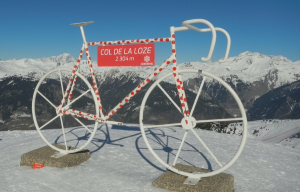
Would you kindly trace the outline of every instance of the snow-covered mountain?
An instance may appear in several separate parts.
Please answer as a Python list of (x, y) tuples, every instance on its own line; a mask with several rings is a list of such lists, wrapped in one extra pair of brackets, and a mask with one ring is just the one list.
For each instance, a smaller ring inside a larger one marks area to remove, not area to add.
[(53, 56), (48, 58), (32, 59), (25, 58), (20, 60), (12, 59), (4, 61), (0, 61), (0, 79), (4, 77), (14, 76), (31, 77), (32, 77), (33, 74), (37, 74), (37, 78), (43, 76), (41, 75), (56, 67), (62, 65), (74, 63), (76, 62), (76, 59), (71, 56), (70, 54), (64, 53), (64, 54), (57, 56)]
[(49, 58), (45, 58), (37, 59), (37, 61), (42, 61), (40, 62), (48, 63), (53, 62), (63, 64), (67, 63), (76, 62), (76, 59), (69, 54), (65, 53), (64, 54), (57, 56), (53, 56)]
[[(237, 56), (228, 58), (228, 60), (224, 63), (210, 61), (205, 63), (197, 62), (192, 62), (180, 64), (179, 65), (181, 69), (191, 68), (204, 70), (233, 83), (236, 87), (241, 82), (248, 84), (259, 82), (265, 82), (269, 90), (295, 81), (300, 80), (300, 61), (293, 62), (282, 56), (270, 56), (257, 53), (253, 53), (247, 51)], [(60, 66), (72, 69), (77, 60), (67, 53), (61, 55), (48, 58), (34, 59), (27, 59), (0, 61), (0, 78), (7, 76), (20, 75), (24, 77), (31, 77), (33, 73), (41, 74), (47, 72), (52, 69)], [(96, 61), (93, 61), (94, 70), (98, 74), (102, 74), (101, 78), (105, 78), (106, 74), (117, 77), (117, 76), (125, 74), (129, 71), (133, 71), (141, 77), (148, 76), (152, 71), (154, 67), (121, 67), (117, 68), (103, 67), (97, 67)], [(88, 67), (85, 63), (86, 61), (82, 60), (81, 70), (80, 73), (88, 75), (89, 71)]]
[[(192, 62), (179, 64), (180, 69), (198, 69), (207, 71), (225, 80), (238, 94), (246, 109), (253, 109), (253, 104), (257, 99), (275, 88), (295, 82), (300, 79), (300, 61), (293, 62), (282, 56), (269, 56), (258, 53), (245, 52), (237, 56), (229, 58), (225, 63), (213, 62), (202, 63), (200, 62)], [(5, 120), (14, 114), (31, 114), (31, 100), (33, 91), (36, 83), (45, 73), (55, 68), (60, 67), (72, 69), (77, 60), (68, 54), (63, 54), (55, 57), (36, 59), (28, 59), (0, 61), (0, 123), (6, 124), (7, 129), (25, 123), (9, 124)], [(120, 67), (116, 68), (106, 67), (97, 67), (97, 63), (93, 61), (94, 71), (97, 78), (104, 110), (106, 112), (113, 107), (144, 79), (150, 75), (157, 66), (153, 67)], [(211, 114), (219, 113), (225, 115), (234, 115), (237, 111), (223, 110), (233, 102), (228, 98), (228, 94), (224, 90), (219, 88), (219, 84), (207, 80), (203, 87), (204, 95), (205, 105), (214, 106), (220, 106), (210, 111), (202, 112), (204, 116)], [(126, 104), (126, 107), (114, 115), (115, 120), (128, 122), (137, 123), (139, 107), (145, 91), (143, 90), (133, 98), (131, 103)], [(184, 82), (187, 92), (187, 97), (194, 98), (196, 93), (195, 86), (196, 81)], [(79, 72), (88, 78), (90, 72), (86, 60), (82, 60)], [(156, 111), (157, 116), (161, 115), (158, 111), (164, 113), (160, 105), (153, 105), (152, 111)], [(282, 118), (281, 116), (256, 116), (252, 120), (267, 118)], [(171, 72), (170, 67), (168, 67), (161, 72), (164, 74)], [(28, 121), (25, 125), (32, 125), (32, 118), (28, 116)], [(264, 110), (259, 109), (257, 114), (267, 114)], [(170, 114), (171, 119), (176, 117), (172, 114)], [(290, 112), (290, 114), (296, 114), (297, 111)], [(294, 117), (286, 116), (283, 118), (292, 118)], [(166, 88), (167, 93), (172, 91)], [(300, 109), (300, 107), (294, 107), (293, 109)], [(21, 129), (17, 127), (13, 129)]]

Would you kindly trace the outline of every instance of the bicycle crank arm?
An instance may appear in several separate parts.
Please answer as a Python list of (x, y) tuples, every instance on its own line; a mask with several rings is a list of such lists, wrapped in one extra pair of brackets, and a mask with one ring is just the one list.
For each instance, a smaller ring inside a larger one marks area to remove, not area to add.
[(100, 123), (104, 123), (102, 124), (107, 123), (105, 124), (119, 125), (119, 126), (123, 125), (123, 122), (109, 121), (100, 120), (99, 118), (98, 122)]

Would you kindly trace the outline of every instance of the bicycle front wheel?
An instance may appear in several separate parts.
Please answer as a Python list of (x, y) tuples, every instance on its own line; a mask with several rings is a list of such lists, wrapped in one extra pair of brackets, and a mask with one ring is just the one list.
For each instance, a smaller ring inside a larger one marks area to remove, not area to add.
[[(179, 70), (182, 81), (175, 79), (180, 85), (184, 87), (186, 98), (178, 93), (174, 80), (173, 73), (168, 74), (155, 81), (147, 91), (143, 99), (140, 110), (140, 127), (142, 135), (146, 145), (152, 154), (163, 166), (172, 171), (179, 174), (190, 177), (207, 177), (212, 176), (224, 171), (232, 165), (240, 155), (245, 145), (247, 134), (247, 121), (244, 108), (238, 96), (232, 88), (225, 82), (221, 79), (207, 72), (191, 69)], [(208, 169), (208, 172), (191, 173), (191, 167), (195, 167)], [(181, 105), (187, 104), (188, 110), (182, 111)]]
[[(98, 127), (98, 122), (94, 121), (99, 117), (99, 109), (95, 93), (88, 80), (80, 74), (69, 69), (58, 68), (51, 71), (44, 75), (38, 83), (33, 94), (32, 107), (32, 114), (35, 126), (42, 139), (46, 142), (48, 146), (61, 153), (74, 153), (81, 150), (89, 144), (92, 140)], [(70, 74), (74, 73), (73, 78), (70, 78)], [(87, 120), (92, 118), (94, 119), (94, 120)], [(68, 86), (70, 89), (66, 90)], [(65, 102), (62, 101), (64, 97)]]

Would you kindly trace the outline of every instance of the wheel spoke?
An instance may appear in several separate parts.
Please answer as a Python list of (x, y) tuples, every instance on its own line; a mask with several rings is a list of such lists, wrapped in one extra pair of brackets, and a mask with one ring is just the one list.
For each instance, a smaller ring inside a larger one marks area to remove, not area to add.
[(44, 99), (56, 109), (57, 107), (43, 95), (41, 92), (37, 91)]
[(175, 126), (181, 126), (181, 123), (173, 123), (175, 124), (170, 124), (156, 125), (151, 125), (143, 126), (144, 130), (146, 128), (154, 128), (165, 127), (172, 126), (170, 127)]
[(193, 133), (201, 143), (206, 149), (214, 159), (220, 166), (220, 167), (224, 167), (223, 166), (215, 156), (212, 152), (207, 146), (197, 133), (193, 130), (195, 129), (191, 129), (191, 130)]
[(187, 137), (188, 130), (186, 130), (183, 137), (182, 141), (180, 145), (177, 153), (173, 163), (173, 165), (174, 167), (176, 163), (182, 148), (183, 144), (185, 141), (186, 135)]
[(62, 118), (62, 116), (60, 116), (61, 126), (63, 134), (64, 141), (66, 149), (67, 151), (68, 149), (68, 148), (66, 140), (65, 132), (63, 123)]
[(157, 85), (166, 96), (173, 104), (179, 111), (181, 114), (181, 110), (178, 106), (168, 94), (161, 86), (159, 83), (158, 85)]
[(192, 116), (193, 113), (196, 105), (199, 97), (201, 93), (203, 86), (206, 78), (204, 75), (202, 82), (198, 91), (197, 95), (193, 104), (193, 106), (191, 110), (190, 115)]
[(79, 119), (73, 116), (72, 116), (76, 121), (82, 125), (85, 129), (91, 133), (93, 132), (87, 128)]
[[(84, 91), (78, 88), (74, 87), (73, 89), (81, 93), (84, 93)], [(93, 97), (91, 93), (87, 94), (85, 96), (91, 99), (93, 99)]]
[(44, 128), (46, 126), (53, 121), (58, 117), (60, 116), (56, 116), (50, 120), (38, 129), (40, 129), (40, 130)]
[(64, 98), (64, 89), (63, 85), (62, 80), (61, 70), (59, 70), (60, 82), (61, 83), (62, 95)]
[(90, 89), (89, 89), (83, 93), (79, 96), (73, 100), (64, 107), (66, 107), (70, 106), (70, 105), (82, 97), (90, 91)]
[(215, 119), (203, 120), (199, 120), (195, 122), (198, 123), (204, 123), (215, 122), (219, 122), (234, 121), (241, 121), (244, 119), (242, 118), (227, 118), (225, 119)]

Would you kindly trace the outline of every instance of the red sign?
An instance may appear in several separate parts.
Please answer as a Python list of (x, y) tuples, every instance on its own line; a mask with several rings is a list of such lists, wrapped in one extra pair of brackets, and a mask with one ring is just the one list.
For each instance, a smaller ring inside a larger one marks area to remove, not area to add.
[(130, 45), (126, 45), (108, 46), (99, 46), (97, 51), (98, 59), (98, 66), (101, 67), (108, 67), (129, 66), (154, 66), (155, 64), (155, 48), (154, 44), (134, 44)]

